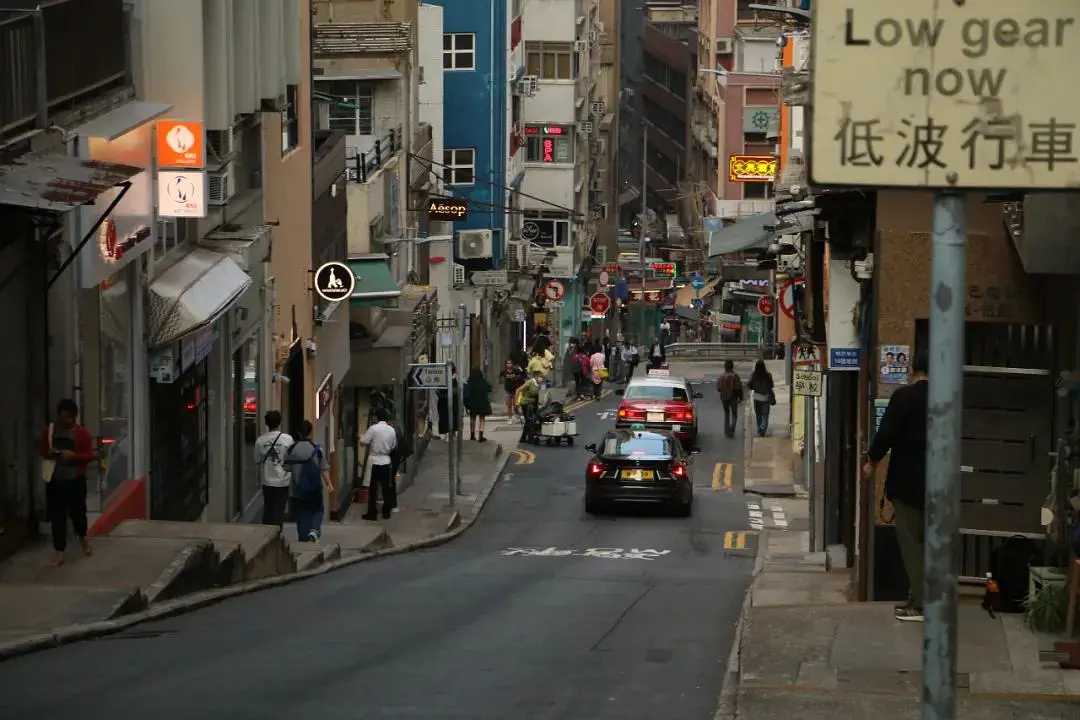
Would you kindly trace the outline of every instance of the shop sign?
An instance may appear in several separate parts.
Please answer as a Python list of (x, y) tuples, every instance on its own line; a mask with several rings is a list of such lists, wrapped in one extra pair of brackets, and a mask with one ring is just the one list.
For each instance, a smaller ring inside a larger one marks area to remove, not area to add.
[(1074, 60), (1080, 53), (1080, 24), (1076, 20), (1077, 0), (1010, 0), (941, 2), (937, 0), (861, 0), (857, 2), (814, 2), (813, 82), (809, 164), (811, 184), (888, 187), (1013, 189), (1040, 190), (1075, 188), (1080, 182), (1080, 93), (1060, 91), (1075, 86)]
[(216, 333), (212, 325), (194, 333), (180, 340), (181, 356), (180, 370), (181, 374), (200, 362), (208, 356), (216, 340)]
[(861, 352), (860, 348), (844, 347), (833, 347), (829, 349), (829, 369), (833, 371), (856, 371), (860, 370)]
[(202, 171), (158, 171), (158, 214), (163, 217), (201, 218), (206, 216), (206, 173)]
[(467, 199), (433, 198), (429, 200), (427, 209), (428, 219), (434, 221), (450, 221), (463, 220), (467, 218), (469, 214), (469, 203)]
[(332, 402), (334, 389), (332, 373), (328, 373), (316, 390), (316, 397), (315, 418), (317, 422), (326, 412)]
[(149, 226), (140, 225), (124, 236), (119, 237), (116, 223), (111, 217), (105, 219), (99, 227), (97, 247), (100, 259), (108, 269), (118, 269), (123, 266), (126, 257), (134, 251), (136, 246), (153, 237)]
[(356, 279), (354, 273), (346, 264), (336, 261), (330, 261), (319, 267), (314, 276), (314, 285), (316, 293), (324, 300), (330, 303), (336, 303), (351, 297), (355, 288)]
[(489, 271), (477, 271), (472, 273), (471, 277), (471, 281), (474, 286), (483, 287), (499, 287), (507, 285), (509, 282), (507, 270), (491, 270)]
[(729, 158), (729, 182), (771, 182), (775, 180), (778, 163), (778, 157), (769, 155), (765, 156), (733, 154)]
[(779, 108), (775, 106), (753, 106), (744, 108), (743, 133), (766, 134), (772, 129), (779, 129)]
[(714, 313), (714, 326), (717, 327), (722, 335), (738, 334), (741, 330), (741, 319), (740, 315), (721, 313)]
[(655, 262), (650, 264), (650, 268), (657, 274), (674, 276), (676, 273), (676, 264), (668, 262)]
[(798, 396), (821, 397), (822, 372), (814, 370), (801, 370), (797, 369), (793, 371), (792, 386), (793, 394)]
[(170, 384), (174, 382), (177, 376), (176, 358), (173, 346), (159, 350), (152, 354), (149, 361), (149, 376), (156, 382), (160, 384)]
[(548, 281), (544, 287), (544, 294), (547, 299), (551, 301), (561, 301), (565, 294), (565, 288), (562, 282), (553, 279)]
[(205, 141), (204, 126), (201, 121), (159, 120), (156, 124), (156, 137), (157, 163), (159, 168), (183, 168), (202, 169), (205, 165)]

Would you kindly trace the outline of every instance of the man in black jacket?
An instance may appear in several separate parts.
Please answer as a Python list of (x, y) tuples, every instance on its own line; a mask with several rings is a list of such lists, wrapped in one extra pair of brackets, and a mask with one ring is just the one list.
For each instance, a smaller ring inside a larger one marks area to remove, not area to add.
[(912, 368), (911, 383), (898, 389), (892, 394), (884, 416), (871, 444), (862, 472), (868, 479), (873, 477), (875, 466), (889, 453), (890, 457), (884, 492), (894, 507), (897, 537), (910, 588), (909, 604), (896, 607), (896, 619), (903, 621), (923, 621), (924, 518), (926, 475), (927, 410), (928, 404), (927, 356), (924, 348), (916, 354)]

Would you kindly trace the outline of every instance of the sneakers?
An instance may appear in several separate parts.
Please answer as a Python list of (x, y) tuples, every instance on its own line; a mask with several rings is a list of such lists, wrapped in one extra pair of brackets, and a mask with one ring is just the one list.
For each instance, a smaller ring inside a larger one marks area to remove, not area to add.
[(898, 621), (907, 622), (923, 622), (924, 618), (922, 610), (911, 606), (904, 606), (895, 608), (895, 617)]
[(320, 538), (319, 534), (317, 530), (310, 530), (308, 537), (308, 541), (313, 542), (318, 542)]

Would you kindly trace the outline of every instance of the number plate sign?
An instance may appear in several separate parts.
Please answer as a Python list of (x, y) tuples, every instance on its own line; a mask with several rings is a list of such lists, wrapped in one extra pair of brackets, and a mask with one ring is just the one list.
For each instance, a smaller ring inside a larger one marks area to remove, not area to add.
[(988, 188), (1061, 189), (1080, 186), (1080, 93), (1060, 91), (1076, 87), (1074, 59), (1080, 55), (1080, 23), (1076, 0), (904, 0), (817, 0), (813, 3), (812, 90), (812, 120), (809, 164), (811, 184), (965, 189)]
[(792, 388), (794, 394), (803, 396), (820, 397), (821, 395), (822, 372), (809, 370), (794, 370)]

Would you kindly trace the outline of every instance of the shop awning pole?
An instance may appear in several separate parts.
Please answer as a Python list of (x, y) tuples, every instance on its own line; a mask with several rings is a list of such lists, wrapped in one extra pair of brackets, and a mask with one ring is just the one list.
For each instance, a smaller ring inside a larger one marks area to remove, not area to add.
[(95, 234), (101, 225), (109, 216), (131, 187), (131, 181), (123, 181), (116, 184), (121, 190), (95, 222), (72, 252), (62, 263), (59, 269), (47, 283), (47, 291), (55, 283), (67, 268), (75, 259), (82, 249)]

